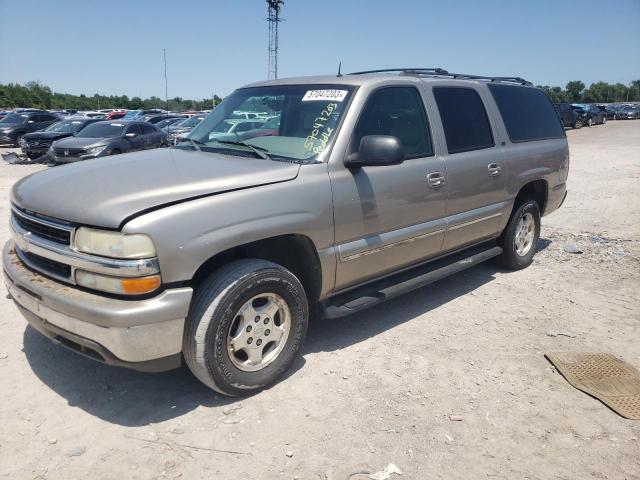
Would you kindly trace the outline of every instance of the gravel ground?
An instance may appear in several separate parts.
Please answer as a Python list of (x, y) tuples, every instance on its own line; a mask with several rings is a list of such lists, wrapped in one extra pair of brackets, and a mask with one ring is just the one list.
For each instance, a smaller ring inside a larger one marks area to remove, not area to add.
[[(623, 419), (597, 401), (570, 386), (543, 357), (544, 352), (564, 350), (610, 352), (640, 369), (640, 121), (620, 121), (568, 132), (572, 156), (568, 199), (561, 209), (543, 220), (543, 232), (533, 266), (520, 272), (505, 272), (487, 263), (362, 313), (336, 321), (314, 321), (301, 357), (285, 380), (250, 399), (230, 400), (212, 394), (185, 369), (159, 374), (145, 374), (99, 365), (51, 343), (29, 328), (9, 299), (0, 298), (0, 426), (0, 477), (14, 479), (159, 478), (359, 480), (393, 462), (407, 479), (587, 479), (640, 479), (640, 422)], [(7, 217), (9, 189), (16, 180), (43, 167), (0, 163), (0, 216)], [(565, 253), (567, 241), (583, 251), (582, 255)], [(547, 335), (551, 331), (569, 332), (576, 337)], [(0, 236), (8, 237), (7, 224), (3, 221)]]

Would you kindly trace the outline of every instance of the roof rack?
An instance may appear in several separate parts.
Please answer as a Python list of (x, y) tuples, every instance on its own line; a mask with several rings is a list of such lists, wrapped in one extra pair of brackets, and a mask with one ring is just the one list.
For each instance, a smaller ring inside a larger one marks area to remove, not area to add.
[(456, 73), (451, 73), (444, 69), (440, 68), (425, 68), (419, 67), (417, 68), (397, 68), (370, 70), (350, 73), (350, 75), (357, 75), (373, 73), (385, 73), (398, 72), (402, 75), (412, 75), (436, 77), (441, 76), (456, 79), (483, 80), (494, 82), (500, 82), (517, 83), (522, 85), (531, 86), (534, 84), (520, 77), (509, 77), (487, 76)]
[(428, 68), (419, 67), (417, 68), (396, 68), (382, 69), (362, 71), (349, 73), (351, 75), (357, 75), (373, 73), (378, 73), (399, 72), (402, 74), (429, 74), (446, 75), (450, 75), (445, 69), (434, 67), (436, 68), (426, 67)]

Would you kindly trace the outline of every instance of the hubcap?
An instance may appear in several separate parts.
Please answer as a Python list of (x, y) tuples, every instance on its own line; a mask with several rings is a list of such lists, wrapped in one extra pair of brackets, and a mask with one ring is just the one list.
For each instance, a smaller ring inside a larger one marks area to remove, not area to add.
[(288, 306), (284, 299), (275, 293), (264, 293), (253, 297), (240, 308), (233, 321), (227, 337), (227, 349), (232, 363), (242, 371), (257, 371), (264, 368), (275, 360), (282, 351), (286, 343), (291, 327), (291, 314)]
[(514, 239), (514, 244), (516, 252), (519, 256), (525, 256), (532, 248), (535, 235), (535, 221), (533, 215), (527, 211), (520, 219), (516, 227)]

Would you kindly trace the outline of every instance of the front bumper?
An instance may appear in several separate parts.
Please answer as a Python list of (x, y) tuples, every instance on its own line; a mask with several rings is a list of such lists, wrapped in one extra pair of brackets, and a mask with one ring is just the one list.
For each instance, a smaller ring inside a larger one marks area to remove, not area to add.
[(9, 144), (13, 145), (15, 143), (15, 139), (12, 137), (8, 135), (4, 134), (0, 134), (0, 145), (5, 144)]
[(105, 363), (146, 371), (160, 371), (179, 367), (184, 325), (192, 295), (192, 288), (178, 288), (166, 290), (152, 298), (140, 300), (121, 300), (92, 293), (54, 281), (27, 268), (18, 257), (12, 240), (5, 245), (3, 252), (3, 263), (5, 282), (10, 295), (28, 322), (38, 331), (67, 347)]

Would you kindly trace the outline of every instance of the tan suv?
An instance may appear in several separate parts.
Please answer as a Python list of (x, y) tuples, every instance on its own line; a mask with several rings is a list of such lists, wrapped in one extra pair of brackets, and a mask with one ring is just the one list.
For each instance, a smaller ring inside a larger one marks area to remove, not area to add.
[[(305, 336), (310, 310), (328, 317), (347, 315), (494, 257), (513, 270), (531, 264), (540, 231), (540, 217), (557, 209), (565, 198), (569, 159), (567, 141), (557, 113), (545, 93), (519, 78), (499, 78), (454, 74), (438, 69), (403, 69), (345, 75), (282, 79), (249, 85), (233, 92), (176, 147), (92, 160), (34, 174), (17, 182), (12, 191), (11, 239), (4, 248), (3, 261), (8, 291), (33, 327), (63, 345), (102, 362), (144, 370), (176, 368), (183, 358), (196, 376), (211, 388), (229, 395), (248, 395), (276, 381), (291, 365)], [(215, 132), (238, 111), (264, 111), (280, 120), (272, 131), (250, 130), (223, 139)]]

